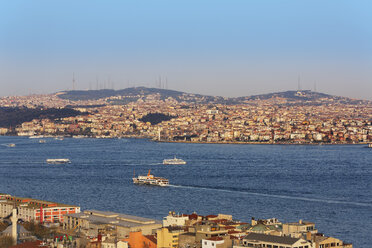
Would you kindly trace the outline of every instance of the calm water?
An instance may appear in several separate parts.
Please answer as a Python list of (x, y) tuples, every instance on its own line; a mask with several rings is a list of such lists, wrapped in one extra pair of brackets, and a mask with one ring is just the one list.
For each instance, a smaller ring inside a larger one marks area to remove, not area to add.
[[(276, 217), (285, 222), (301, 219), (314, 221), (319, 231), (353, 243), (356, 248), (368, 248), (372, 241), (372, 154), (372, 150), (361, 145), (345, 146), (233, 145), (156, 143), (145, 140), (127, 139), (67, 139), (60, 141), (48, 138), (46, 144), (40, 144), (37, 139), (18, 137), (0, 137), (0, 192), (21, 196), (79, 205), (84, 209), (108, 210), (146, 217), (161, 219), (171, 210), (182, 213), (196, 212), (203, 215), (222, 213), (231, 214), (237, 219), (248, 222), (252, 217), (261, 218)], [(137, 174), (146, 174), (150, 168), (153, 175), (167, 177), (173, 186), (165, 188), (133, 185), (131, 180), (134, 168)], [(171, 158), (175, 155), (187, 161), (188, 165), (161, 165), (163, 158)], [(44, 162), (48, 158), (69, 158), (73, 163), (65, 165), (49, 165)], [(6, 143), (15, 143), (16, 147), (6, 147)]]

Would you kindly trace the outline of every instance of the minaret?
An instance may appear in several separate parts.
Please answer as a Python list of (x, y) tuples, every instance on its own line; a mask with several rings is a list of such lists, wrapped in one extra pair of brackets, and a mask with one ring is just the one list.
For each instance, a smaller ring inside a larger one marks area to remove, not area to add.
[(14, 201), (14, 205), (13, 207), (11, 220), (12, 222), (12, 235), (13, 245), (16, 245), (17, 243), (17, 220), (18, 222), (17, 211), (16, 204)]

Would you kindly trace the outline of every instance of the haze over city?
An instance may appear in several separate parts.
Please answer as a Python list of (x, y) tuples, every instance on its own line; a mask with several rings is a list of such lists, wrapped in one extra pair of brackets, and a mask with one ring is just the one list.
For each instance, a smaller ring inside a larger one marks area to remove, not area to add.
[[(166, 81), (169, 89), (209, 95), (232, 96), (242, 96), (298, 89), (300, 80), (300, 87), (336, 95), (372, 100), (371, 66), (372, 62), (372, 31), (369, 26), (372, 22), (371, 3), (367, 1), (214, 1), (81, 1), (21, 1), (3, 1), (0, 11), (0, 96), (51, 93), (63, 90), (80, 89), (123, 88), (137, 86), (158, 87), (161, 76), (164, 88)], [(73, 74), (75, 74), (75, 85), (73, 86)]]

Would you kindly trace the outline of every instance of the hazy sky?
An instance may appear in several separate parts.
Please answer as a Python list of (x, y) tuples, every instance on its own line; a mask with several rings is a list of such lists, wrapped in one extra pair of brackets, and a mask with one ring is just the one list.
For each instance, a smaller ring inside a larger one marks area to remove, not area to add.
[(372, 1), (351, 0), (224, 0), (135, 0), (131, 1), (117, 0), (58, 0), (5, 0), (0, 2), (0, 95), (24, 95), (32, 93), (49, 93), (73, 88), (72, 76), (75, 72), (76, 89), (93, 89), (107, 87), (118, 89), (134, 86), (144, 86), (155, 87), (160, 75), (164, 84), (167, 77), (169, 89), (212, 95), (241, 96), (297, 89), (299, 76), (302, 89), (314, 89), (315, 84), (318, 91), (332, 94), (372, 100)]

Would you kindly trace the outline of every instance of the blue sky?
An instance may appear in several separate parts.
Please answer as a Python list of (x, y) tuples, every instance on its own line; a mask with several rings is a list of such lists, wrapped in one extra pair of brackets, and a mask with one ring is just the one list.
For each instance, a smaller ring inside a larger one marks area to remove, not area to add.
[(130, 86), (143, 86), (154, 87), (160, 76), (168, 81), (168, 88), (188, 92), (212, 95), (239, 96), (297, 89), (299, 76), (302, 89), (313, 89), (315, 84), (318, 91), (332, 94), (372, 100), (372, 1), (314, 0), (309, 1), (287, 0), (202, 1), (198, 0), (121, 1), (67, 0), (61, 1), (39, 0), (10, 0), (0, 2), (0, 95), (23, 95), (33, 93), (49, 93), (72, 88), (72, 76), (75, 72), (76, 89), (93, 89), (107, 87), (124, 88)]

